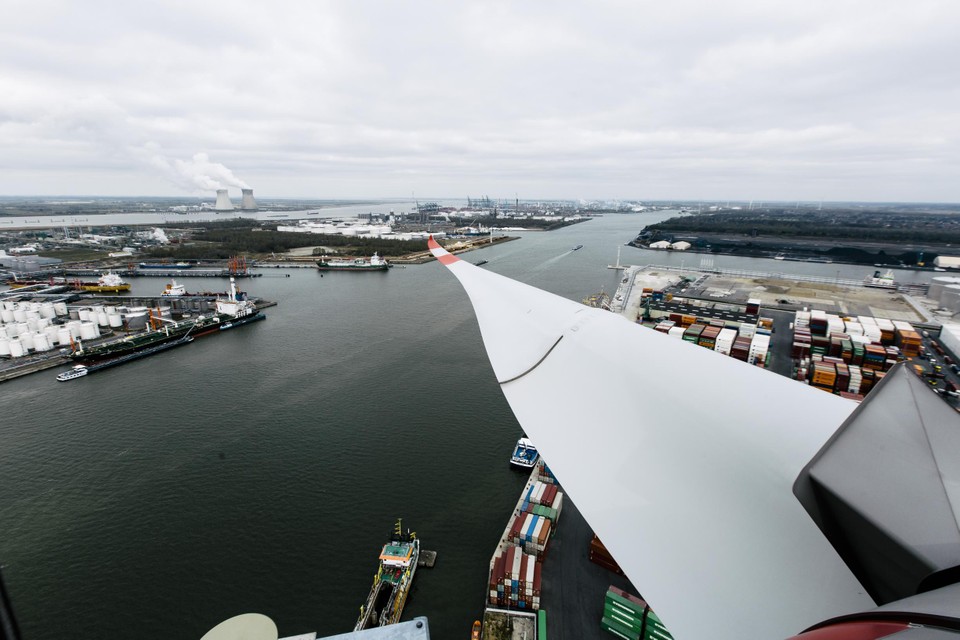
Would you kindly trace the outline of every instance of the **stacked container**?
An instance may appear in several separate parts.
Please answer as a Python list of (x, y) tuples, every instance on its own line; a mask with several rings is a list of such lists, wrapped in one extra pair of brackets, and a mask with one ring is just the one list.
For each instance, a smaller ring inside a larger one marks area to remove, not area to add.
[(489, 604), (505, 608), (536, 611), (540, 609), (540, 594), (542, 578), (542, 563), (533, 555), (524, 553), (518, 546), (510, 546), (495, 555), (491, 561), (490, 576), (488, 583), (489, 593), (488, 600)]
[(672, 636), (660, 620), (643, 600), (611, 585), (605, 595), (603, 617), (601, 621), (601, 628), (619, 637), (631, 640), (671, 640)]
[(622, 570), (609, 552), (596, 535), (594, 535), (589, 546), (588, 558), (592, 562), (610, 571), (620, 575), (624, 575)]
[(750, 345), (747, 362), (759, 366), (765, 366), (768, 354), (770, 341), (770, 336), (766, 334), (761, 334), (757, 333), (753, 338)]

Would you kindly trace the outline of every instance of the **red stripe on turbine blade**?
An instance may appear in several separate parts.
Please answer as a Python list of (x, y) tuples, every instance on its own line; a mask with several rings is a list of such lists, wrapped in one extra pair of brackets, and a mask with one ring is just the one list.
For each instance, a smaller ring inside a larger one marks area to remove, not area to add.
[(455, 256), (447, 253), (437, 256), (437, 258), (441, 263), (445, 265), (449, 265), (461, 260)]
[(910, 627), (906, 623), (898, 622), (874, 621), (864, 621), (860, 622), (848, 622), (831, 625), (803, 633), (789, 640), (878, 640), (896, 634)]
[(460, 259), (447, 252), (434, 240), (432, 234), (428, 239), (428, 247), (441, 263), (445, 265), (449, 265), (460, 260)]

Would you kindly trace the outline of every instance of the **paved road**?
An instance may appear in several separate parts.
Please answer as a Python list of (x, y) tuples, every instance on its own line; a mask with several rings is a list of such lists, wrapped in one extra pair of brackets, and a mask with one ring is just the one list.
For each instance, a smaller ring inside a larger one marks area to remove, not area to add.
[(543, 569), (542, 606), (547, 612), (548, 634), (551, 640), (609, 640), (614, 637), (600, 628), (604, 598), (607, 588), (613, 585), (639, 596), (637, 591), (626, 578), (608, 571), (590, 562), (588, 558), (589, 546), (593, 532), (569, 497), (565, 495), (563, 510)]

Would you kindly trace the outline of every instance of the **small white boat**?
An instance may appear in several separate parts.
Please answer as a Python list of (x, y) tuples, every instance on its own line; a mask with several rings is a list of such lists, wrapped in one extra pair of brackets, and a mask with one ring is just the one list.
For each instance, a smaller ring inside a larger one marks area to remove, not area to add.
[(536, 463), (539, 457), (538, 450), (529, 438), (520, 438), (517, 442), (516, 446), (510, 460), (511, 464), (523, 468), (532, 468)]
[(87, 375), (88, 371), (87, 367), (83, 365), (75, 365), (73, 368), (65, 372), (58, 374), (56, 378), (59, 381), (66, 381)]

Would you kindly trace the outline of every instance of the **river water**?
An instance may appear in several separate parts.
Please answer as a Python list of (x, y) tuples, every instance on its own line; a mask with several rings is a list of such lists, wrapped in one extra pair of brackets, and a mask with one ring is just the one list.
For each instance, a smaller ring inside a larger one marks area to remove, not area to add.
[[(0, 385), (0, 561), (24, 637), (33, 639), (126, 637), (197, 638), (224, 618), (252, 610), (271, 616), (284, 636), (315, 630), (326, 636), (351, 630), (373, 578), (380, 547), (398, 516), (419, 534), (424, 548), (439, 551), (436, 568), (419, 572), (404, 616), (427, 615), (435, 638), (465, 637), (484, 605), (488, 561), (525, 478), (509, 468), (508, 457), (520, 430), (494, 380), (469, 302), (456, 280), (435, 262), (378, 274), (320, 273), (312, 269), (264, 270), (264, 277), (240, 281), (251, 293), (280, 303), (267, 311), (267, 320), (65, 384), (51, 370)], [(619, 273), (605, 267), (616, 260), (617, 247), (668, 213), (605, 216), (553, 232), (519, 234), (521, 239), (466, 254), (469, 261), (488, 260), (487, 268), (577, 301), (602, 289), (615, 291)], [(863, 278), (864, 267), (798, 263), (718, 256), (714, 267)], [(702, 257), (622, 248), (622, 262), (699, 265)], [(160, 293), (165, 280), (134, 279), (134, 293)], [(224, 281), (186, 278), (187, 291), (226, 287)], [(897, 272), (898, 281), (928, 280), (932, 273)]]

